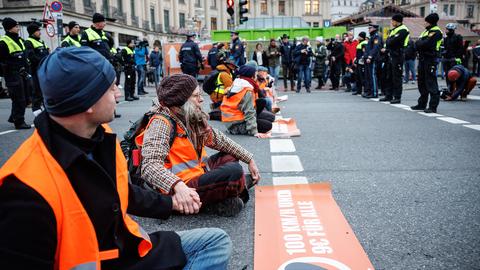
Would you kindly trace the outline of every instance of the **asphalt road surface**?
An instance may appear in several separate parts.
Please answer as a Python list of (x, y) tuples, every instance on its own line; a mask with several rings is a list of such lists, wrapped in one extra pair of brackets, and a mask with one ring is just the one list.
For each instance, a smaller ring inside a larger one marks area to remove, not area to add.
[[(243, 136), (231, 136), (254, 154), (262, 175), (261, 185), (272, 185), (272, 177), (285, 176), (303, 176), (311, 183), (326, 181), (332, 182), (334, 197), (371, 261), (376, 269), (480, 269), (480, 90), (475, 89), (472, 98), (466, 102), (441, 102), (436, 117), (429, 117), (401, 107), (365, 99), (342, 92), (318, 91), (296, 94), (289, 92), (289, 100), (280, 104), (282, 116), (295, 118), (302, 133), (301, 137), (290, 138), (296, 150), (292, 153), (271, 153), (269, 140)], [(195, 216), (174, 216), (166, 221), (138, 218), (147, 231), (164, 230), (185, 230), (200, 227), (220, 227), (228, 232), (234, 244), (234, 252), (229, 269), (253, 269), (254, 195), (245, 208), (236, 218), (225, 218), (203, 214)], [(12, 131), (12, 125), (6, 121), (10, 110), (10, 100), (0, 100), (0, 165), (5, 161), (32, 131)], [(153, 94), (138, 101), (119, 104), (117, 111), (122, 114), (122, 118), (114, 120), (111, 126), (119, 134), (123, 134), (134, 120), (149, 108)], [(282, 156), (287, 154), (297, 156), (301, 164), (301, 171), (277, 172), (272, 169), (272, 156)], [(415, 105), (418, 97), (418, 90), (404, 91), (402, 103), (407, 106)], [(27, 109), (27, 123), (32, 123), (33, 114)], [(225, 130), (220, 122), (211, 122), (214, 127)], [(153, 88), (146, 88), (150, 93), (154, 92)]]

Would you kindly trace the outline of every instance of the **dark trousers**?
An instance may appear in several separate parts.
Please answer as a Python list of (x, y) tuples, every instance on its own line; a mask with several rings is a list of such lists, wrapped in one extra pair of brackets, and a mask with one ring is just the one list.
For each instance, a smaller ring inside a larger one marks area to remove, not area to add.
[(259, 133), (265, 133), (269, 132), (272, 128), (273, 124), (272, 124), (275, 120), (275, 115), (272, 113), (266, 110), (267, 102), (264, 98), (260, 98), (256, 100), (257, 123), (257, 129)]
[(121, 69), (117, 68), (116, 70), (115, 68), (116, 76), (116, 83), (114, 83), (118, 86), (120, 84), (121, 72), (122, 72)]
[(207, 162), (209, 170), (198, 178), (190, 180), (187, 184), (190, 188), (195, 188), (203, 204), (211, 204), (219, 202), (231, 197), (239, 197), (245, 189), (245, 176), (242, 167), (237, 159), (230, 155), (225, 153), (220, 152), (211, 156), (210, 157)]
[(125, 81), (124, 85), (125, 97), (126, 98), (134, 96), (135, 88), (136, 77), (135, 68), (132, 66), (125, 66), (124, 70), (125, 76)]
[(389, 76), (386, 77), (382, 82), (382, 88), (385, 89), (385, 97), (388, 99), (392, 99), (392, 97), (396, 99), (401, 99), (402, 92), (403, 88), (402, 79), (403, 81), (403, 56), (392, 56), (388, 58), (390, 60), (386, 70)]
[(357, 94), (362, 94), (363, 91), (365, 87), (365, 65), (357, 65), (355, 69), (355, 90)]
[(192, 76), (196, 78), (197, 78), (199, 70), (198, 67), (192, 64), (184, 63), (186, 64), (181, 64), (181, 69), (184, 74), (187, 74)]
[(40, 110), (43, 104), (43, 96), (40, 88), (39, 81), (36, 71), (32, 75), (32, 88), (31, 86), (32, 94), (32, 111), (35, 111)]
[(285, 91), (287, 88), (287, 81), (290, 80), (291, 89), (293, 92), (295, 85), (292, 65), (290, 64), (282, 64), (282, 69), (284, 85)]
[(332, 83), (332, 88), (339, 88), (340, 76), (342, 69), (342, 62), (336, 61), (330, 65), (330, 79)]
[(430, 96), (429, 108), (436, 109), (439, 103), (439, 98), (440, 94), (438, 88), (437, 78), (436, 75), (437, 63), (435, 59), (422, 58), (419, 60), (418, 71), (418, 85), (420, 96), (418, 100), (418, 104), (422, 107), (426, 107), (428, 100), (429, 94)]
[(376, 97), (378, 96), (378, 84), (376, 70), (376, 62), (366, 63), (365, 74), (365, 83), (366, 81), (365, 95)]
[(19, 75), (14, 75), (5, 78), (6, 82), (6, 85), (8, 89), (9, 95), (12, 101), (11, 114), (9, 119), (15, 124), (20, 124), (24, 122), (24, 117), (27, 104), (27, 99), (29, 95), (28, 93), (29, 89), (28, 88), (28, 84), (26, 79)]

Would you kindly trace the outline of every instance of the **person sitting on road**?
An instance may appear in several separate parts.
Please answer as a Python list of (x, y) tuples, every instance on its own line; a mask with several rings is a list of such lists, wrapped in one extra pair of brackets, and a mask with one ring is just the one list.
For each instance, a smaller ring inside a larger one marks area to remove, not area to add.
[[(195, 78), (185, 74), (175, 74), (162, 80), (157, 91), (158, 98), (154, 102), (151, 112), (155, 113), (147, 127), (143, 138), (139, 139), (142, 154), (141, 169), (142, 178), (152, 187), (160, 192), (172, 195), (179, 204), (185, 214), (192, 214), (197, 212), (201, 206), (221, 216), (234, 216), (238, 214), (248, 200), (248, 189), (258, 182), (260, 175), (252, 154), (217, 130), (208, 125), (208, 118), (201, 108), (203, 100), (199, 86)], [(239, 160), (247, 164), (251, 175), (246, 178)], [(208, 157), (205, 150), (206, 146), (220, 152)]]
[(477, 81), (470, 71), (469, 71), (462, 65), (456, 65), (448, 71), (447, 77), (447, 81), (449, 82), (449, 87), (448, 92), (446, 91), (442, 93), (441, 98), (447, 101), (451, 101), (455, 100), (460, 96), (462, 100), (466, 99), (468, 95), (475, 86)]
[(276, 96), (275, 85), (275, 79), (271, 76), (269, 75), (268, 70), (268, 69), (262, 66), (259, 66), (258, 68), (256, 81), (259, 86), (260, 92), (265, 97), (266, 103), (266, 110), (273, 113), (277, 113), (280, 109), (276, 104), (275, 100), (277, 95)]
[(19, 148), (0, 170), (0, 229), (4, 232), (0, 238), (0, 269), (101, 269), (105, 270), (164, 269), (226, 269), (231, 252), (232, 244), (227, 234), (219, 229), (198, 229), (180, 232), (159, 231), (148, 234), (129, 215), (166, 219), (174, 210), (183, 211), (176, 199), (129, 184), (127, 165), (116, 136), (105, 123), (113, 121), (116, 100), (121, 95), (115, 83), (116, 74), (113, 67), (101, 54), (90, 48), (73, 46), (56, 50), (44, 59), (39, 67), (38, 72), (46, 110), (35, 117), (35, 131)]
[(218, 64), (216, 68), (219, 72), (217, 78), (216, 87), (214, 91), (210, 96), (213, 103), (212, 105), (212, 109), (217, 109), (220, 107), (223, 97), (225, 93), (225, 89), (230, 88), (233, 83), (233, 75), (234, 71), (238, 68), (233, 62), (233, 60), (229, 59), (225, 56), (217, 58)]
[(256, 81), (256, 67), (247, 63), (239, 69), (237, 73), (238, 77), (234, 81), (232, 87), (227, 92), (220, 107), (222, 114), (222, 122), (226, 123), (228, 132), (235, 135), (252, 135), (261, 138), (267, 138), (271, 136), (268, 133), (272, 130), (272, 124), (276, 117), (272, 113), (265, 110), (266, 106), (266, 100), (257, 97), (260, 90)]

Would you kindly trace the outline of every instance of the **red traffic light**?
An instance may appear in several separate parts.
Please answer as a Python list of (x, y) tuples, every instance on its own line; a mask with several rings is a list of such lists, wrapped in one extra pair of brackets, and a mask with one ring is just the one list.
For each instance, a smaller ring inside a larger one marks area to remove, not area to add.
[(234, 0), (227, 0), (227, 7), (229, 8), (233, 8), (234, 4)]

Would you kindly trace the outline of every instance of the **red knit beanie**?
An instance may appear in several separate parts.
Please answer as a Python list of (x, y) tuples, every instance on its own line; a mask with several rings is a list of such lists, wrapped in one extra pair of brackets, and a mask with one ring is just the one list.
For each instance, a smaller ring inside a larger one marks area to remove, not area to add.
[(192, 76), (185, 74), (174, 74), (163, 79), (157, 89), (157, 96), (159, 101), (163, 106), (170, 107), (176, 106), (179, 107), (184, 105), (190, 97), (198, 85), (197, 80)]

